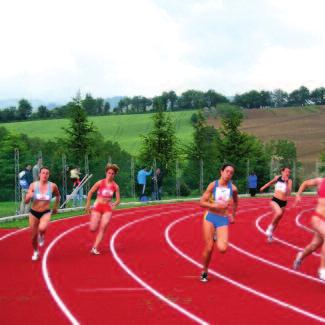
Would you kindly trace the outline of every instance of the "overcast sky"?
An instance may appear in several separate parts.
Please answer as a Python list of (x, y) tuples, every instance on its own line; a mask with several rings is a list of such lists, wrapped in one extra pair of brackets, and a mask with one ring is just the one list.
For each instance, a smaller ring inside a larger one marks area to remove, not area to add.
[(71, 99), (80, 88), (82, 94), (89, 92), (96, 97), (128, 96), (141, 95), (151, 97), (172, 89), (179, 94), (188, 89), (208, 90), (213, 89), (228, 96), (254, 89), (272, 90), (278, 88), (290, 91), (304, 84), (310, 89), (325, 85), (325, 31), (324, 24), (325, 0), (204, 0), (200, 1), (152, 0), (11, 0), (0, 2), (1, 17), (0, 22), (0, 99), (17, 98), (37, 99), (54, 101)]

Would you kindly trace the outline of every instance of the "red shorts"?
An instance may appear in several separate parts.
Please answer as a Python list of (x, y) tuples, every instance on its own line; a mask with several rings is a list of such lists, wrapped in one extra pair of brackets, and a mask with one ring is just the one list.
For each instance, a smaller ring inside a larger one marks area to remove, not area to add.
[(98, 212), (102, 214), (109, 212), (112, 212), (112, 209), (110, 204), (106, 203), (97, 203), (93, 206), (92, 210)]

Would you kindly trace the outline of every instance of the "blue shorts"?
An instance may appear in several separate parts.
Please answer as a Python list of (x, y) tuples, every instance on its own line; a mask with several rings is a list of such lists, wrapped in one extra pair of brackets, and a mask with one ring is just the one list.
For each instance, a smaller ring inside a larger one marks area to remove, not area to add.
[(215, 214), (211, 212), (206, 212), (204, 219), (212, 223), (214, 226), (216, 228), (224, 226), (228, 226), (229, 224), (229, 220), (227, 216), (222, 216)]

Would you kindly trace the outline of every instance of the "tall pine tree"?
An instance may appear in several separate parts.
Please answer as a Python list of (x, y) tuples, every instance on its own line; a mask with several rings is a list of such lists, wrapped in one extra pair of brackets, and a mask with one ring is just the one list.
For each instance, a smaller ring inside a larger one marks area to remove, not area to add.
[(152, 165), (154, 159), (156, 158), (157, 166), (163, 168), (166, 173), (173, 167), (178, 155), (177, 144), (177, 139), (175, 133), (175, 128), (169, 114), (159, 110), (153, 116), (153, 123), (154, 121), (153, 129), (146, 135), (142, 135), (142, 146), (140, 150), (140, 158), (143, 163), (148, 166)]
[(70, 107), (70, 123), (68, 128), (64, 128), (67, 135), (66, 143), (69, 155), (74, 163), (82, 162), (86, 154), (91, 154), (92, 150), (92, 146), (94, 141), (94, 135), (96, 134), (96, 130), (92, 122), (88, 122), (87, 114), (85, 110), (82, 105), (82, 101), (79, 92), (77, 95), (69, 105)]

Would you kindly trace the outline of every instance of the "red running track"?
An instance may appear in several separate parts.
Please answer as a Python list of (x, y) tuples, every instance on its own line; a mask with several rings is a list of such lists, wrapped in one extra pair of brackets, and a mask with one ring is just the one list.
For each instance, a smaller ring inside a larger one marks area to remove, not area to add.
[(313, 235), (308, 231), (310, 211), (315, 202), (315, 198), (304, 198), (301, 208), (288, 209), (276, 233), (276, 240), (269, 245), (263, 233), (271, 219), (268, 199), (241, 199), (236, 223), (230, 227), (230, 246), (227, 254), (222, 255), (215, 251), (210, 268), (210, 281), (204, 284), (199, 281), (201, 254), (203, 245), (201, 232), (202, 210), (195, 202), (143, 207), (116, 211), (110, 224), (108, 232), (101, 247), (102, 255), (94, 257), (88, 253), (94, 237), (88, 230), (88, 216), (83, 216), (51, 222), (42, 253), (42, 262), (31, 262), (31, 248), (28, 229), (15, 232), (0, 232), (1, 275), (0, 300), (1, 307), (0, 324), (18, 324), (22, 323), (49, 324), (79, 323), (84, 324), (166, 324), (194, 324), (320, 324), (325, 322), (325, 284), (317, 279), (316, 274), (320, 256), (314, 255), (306, 259), (298, 273), (292, 270), (291, 266), (298, 248), (306, 245)]

